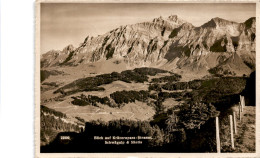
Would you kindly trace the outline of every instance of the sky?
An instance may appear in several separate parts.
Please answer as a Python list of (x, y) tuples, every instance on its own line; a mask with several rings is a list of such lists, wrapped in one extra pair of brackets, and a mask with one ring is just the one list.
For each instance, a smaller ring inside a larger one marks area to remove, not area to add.
[(45, 53), (50, 50), (61, 50), (67, 45), (71, 44), (75, 47), (78, 47), (80, 43), (82, 43), (87, 36), (97, 36), (105, 33), (122, 25), (133, 24), (141, 22), (149, 21), (160, 16), (167, 17), (171, 15), (175, 15), (184, 20), (191, 23), (195, 26), (200, 26), (216, 16), (228, 20), (239, 22), (243, 22), (250, 18), (256, 16), (256, 7), (254, 3), (242, 3), (238, 4), (230, 3), (216, 3), (212, 4), (206, 3), (135, 3), (42, 3), (41, 6), (40, 34), (41, 48), (41, 53)]

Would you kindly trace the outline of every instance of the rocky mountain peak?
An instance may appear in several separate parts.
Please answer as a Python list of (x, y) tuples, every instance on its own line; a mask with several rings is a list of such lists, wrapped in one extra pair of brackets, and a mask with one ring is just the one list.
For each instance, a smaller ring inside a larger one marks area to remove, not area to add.
[(157, 18), (152, 19), (154, 20), (153, 21), (154, 23), (164, 21), (164, 20), (162, 16), (161, 16)]
[(170, 22), (178, 24), (180, 24), (180, 25), (186, 22), (187, 21), (185, 21), (181, 19), (176, 15), (172, 15), (168, 16), (167, 20)]
[(168, 15), (168, 20), (176, 22), (178, 20), (178, 16), (176, 15), (170, 15), (169, 17)]
[(155, 18), (151, 21), (154, 23), (161, 24), (163, 24), (167, 23), (173, 26), (179, 26), (186, 22), (187, 21), (185, 21), (181, 19), (176, 15), (172, 15), (168, 16), (167, 18), (165, 18), (161, 16), (157, 18)]
[[(161, 66), (167, 64), (172, 71), (173, 68), (194, 70), (209, 69), (215, 67), (228, 58), (232, 52), (238, 52), (240, 58), (247, 63), (253, 64), (255, 60), (255, 54), (251, 53), (255, 51), (255, 18), (251, 18), (243, 23), (238, 23), (230, 21), (217, 17), (212, 19), (200, 27), (195, 27), (191, 24), (181, 19), (176, 15), (171, 15), (165, 18), (160, 16), (150, 21), (129, 25), (122, 26), (97, 37), (93, 37), (87, 36), (82, 44), (77, 49), (70, 45), (66, 46), (62, 51), (51, 51), (41, 56), (41, 63), (42, 67), (59, 66), (74, 66), (93, 63), (99, 61), (104, 61), (111, 62), (114, 60), (121, 60), (121, 63), (124, 63), (128, 69), (143, 66)], [(221, 66), (220, 69), (228, 69), (228, 66)], [(238, 68), (234, 66), (234, 71)], [(237, 65), (232, 63), (231, 65)]]
[(66, 54), (67, 54), (73, 51), (74, 50), (74, 46), (71, 44), (67, 46), (61, 51)]
[(184, 29), (191, 29), (195, 27), (190, 23), (186, 22), (184, 23), (180, 26)]
[(238, 24), (238, 23), (230, 21), (217, 17), (213, 18), (209, 21), (201, 26), (202, 28), (209, 27), (215, 27), (213, 28), (218, 27), (224, 27), (230, 25), (234, 25)]
[(252, 17), (250, 18), (244, 22), (244, 23), (246, 27), (247, 28), (251, 28), (251, 27), (255, 28), (256, 22), (256, 18), (254, 17)]

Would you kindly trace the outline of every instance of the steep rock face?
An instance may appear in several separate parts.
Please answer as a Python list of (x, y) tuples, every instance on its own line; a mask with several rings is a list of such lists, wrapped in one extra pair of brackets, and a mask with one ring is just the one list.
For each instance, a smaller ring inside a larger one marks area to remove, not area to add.
[[(151, 22), (145, 22), (132, 25), (122, 26), (107, 33), (103, 35), (96, 37), (87, 37), (82, 45), (75, 50), (71, 58), (70, 62), (76, 65), (79, 63), (86, 63), (93, 62), (97, 61), (101, 59), (105, 59), (116, 58), (125, 60), (130, 66), (138, 65), (142, 65), (144, 63), (152, 63), (163, 58), (162, 54), (158, 59), (161, 48), (168, 42), (165, 42), (168, 38), (169, 35), (174, 28), (178, 27), (185, 22), (176, 16), (169, 16), (166, 20), (161, 17), (153, 19)], [(55, 59), (57, 55), (62, 57), (58, 60), (47, 59), (44, 61), (50, 64), (44, 64), (49, 66), (58, 65), (65, 61), (65, 56), (60, 56), (64, 54), (59, 51), (55, 52), (55, 54), (52, 50)], [(46, 53), (51, 55), (51, 52)]]
[(58, 50), (51, 50), (46, 53), (41, 55), (41, 67), (57, 66), (58, 65), (64, 63), (65, 60), (69, 61), (70, 60), (70, 56), (72, 56), (72, 54), (74, 50), (74, 49), (73, 45), (69, 45), (65, 47), (62, 51)]
[(209, 70), (220, 65), (229, 58), (233, 58), (235, 51), (239, 59), (248, 65), (254, 67), (255, 59), (255, 18), (251, 18), (243, 23), (239, 23), (233, 22), (219, 18), (213, 18), (208, 22), (199, 27), (195, 27), (191, 24), (179, 18), (175, 14), (165, 18), (161, 17), (153, 19), (152, 21), (123, 26), (110, 31), (103, 35), (95, 37), (87, 37), (83, 43), (77, 48), (70, 46), (65, 47), (62, 51), (50, 51), (43, 55), (41, 59), (41, 66), (45, 67), (71, 65), (76, 65), (104, 60), (115, 59), (124, 61), (129, 68), (145, 66), (149, 66), (160, 67), (164, 66), (171, 70), (176, 69), (189, 69), (193, 71)]

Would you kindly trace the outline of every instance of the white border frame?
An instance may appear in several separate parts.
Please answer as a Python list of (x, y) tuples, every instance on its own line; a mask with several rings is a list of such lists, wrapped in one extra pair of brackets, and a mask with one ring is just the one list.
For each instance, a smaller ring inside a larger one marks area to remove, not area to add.
[[(35, 138), (35, 157), (38, 158), (101, 158), (116, 158), (120, 157), (129, 158), (154, 158), (158, 157), (163, 158), (171, 158), (175, 157), (190, 158), (220, 158), (225, 157), (232, 158), (236, 158), (240, 157), (249, 158), (255, 157), (256, 158), (260, 158), (259, 145), (260, 141), (259, 140), (260, 134), (259, 127), (260, 111), (259, 104), (259, 100), (256, 96), (256, 153), (151, 153), (89, 153), (40, 153), (40, 4), (43, 3), (256, 3), (256, 52), (259, 52), (260, 50), (258, 42), (258, 37), (260, 37), (259, 14), (260, 16), (260, 1), (254, 0), (199, 0), (166, 0), (168, 1), (162, 0), (114, 0), (36, 0), (36, 7), (35, 11), (36, 15), (36, 24), (35, 39), (36, 43), (35, 48)], [(260, 68), (259, 62), (260, 58), (260, 54), (256, 54), (256, 69), (259, 70)], [(259, 79), (259, 75), (256, 71), (256, 81)], [(260, 82), (256, 82), (256, 86), (256, 87), (260, 87)], [(259, 94), (259, 89), (256, 89), (256, 94)]]

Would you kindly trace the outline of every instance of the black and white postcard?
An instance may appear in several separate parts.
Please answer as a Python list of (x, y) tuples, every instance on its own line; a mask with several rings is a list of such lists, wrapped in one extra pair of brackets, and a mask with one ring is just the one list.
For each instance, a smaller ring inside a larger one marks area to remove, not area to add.
[(259, 157), (257, 133), (257, 125), (256, 92), (257, 43), (259, 12), (259, 2), (255, 1), (186, 1), (48, 1), (36, 1), (36, 52), (35, 127), (36, 157), (125, 157), (129, 156), (150, 158), (163, 157)]

